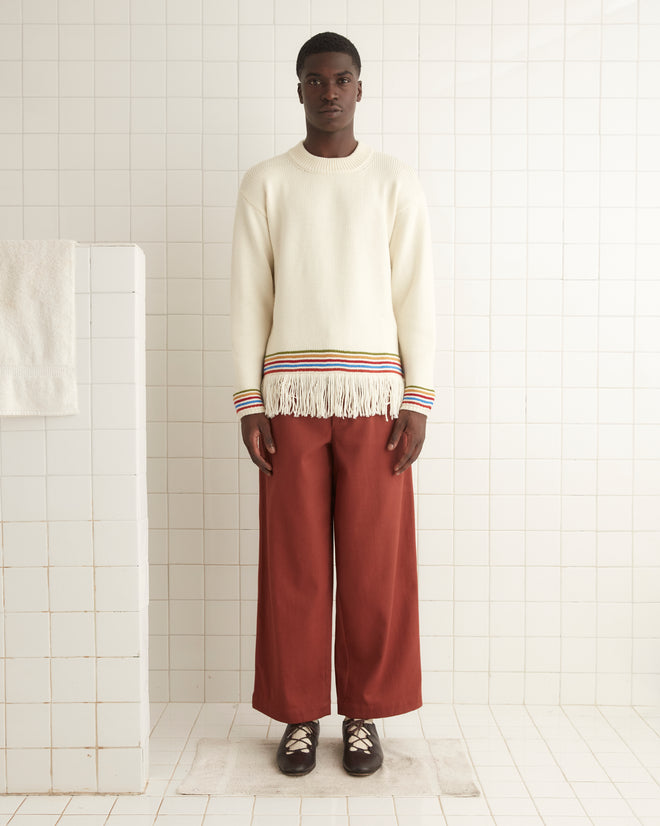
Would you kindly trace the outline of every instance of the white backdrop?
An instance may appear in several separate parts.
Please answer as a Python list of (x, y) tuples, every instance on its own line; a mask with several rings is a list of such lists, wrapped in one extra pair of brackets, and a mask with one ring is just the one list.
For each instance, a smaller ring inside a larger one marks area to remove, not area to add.
[(240, 446), (232, 407), (228, 323), (228, 270), (234, 199), (241, 173), (252, 163), (288, 148), (304, 135), (303, 113), (296, 96), (295, 57), (302, 42), (314, 32), (333, 29), (351, 37), (362, 54), (364, 97), (357, 114), (357, 137), (416, 165), (428, 195), (434, 232), (438, 312), (437, 395), (417, 480), (424, 691), (425, 701), (650, 704), (660, 698), (660, 508), (660, 301), (658, 228), (660, 216), (660, 4), (651, 0), (422, 0), (405, 3), (393, 0), (130, 0), (94, 4), (91, 0), (3, 0), (0, 17), (0, 234), (10, 238), (63, 237), (86, 241), (134, 241), (147, 252), (148, 428), (151, 584), (151, 688), (153, 700), (250, 701), (257, 585), (256, 473)]

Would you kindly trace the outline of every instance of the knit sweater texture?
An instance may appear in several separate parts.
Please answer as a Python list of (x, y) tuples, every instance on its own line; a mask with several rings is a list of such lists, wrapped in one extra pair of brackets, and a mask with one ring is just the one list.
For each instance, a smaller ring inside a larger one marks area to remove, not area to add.
[(428, 210), (417, 175), (410, 166), (361, 142), (349, 157), (325, 158), (310, 154), (300, 142), (287, 152), (251, 167), (242, 178), (236, 209), (232, 253), (231, 311), (234, 366), (234, 403), (239, 417), (262, 411), (269, 417), (281, 414), (322, 417), (352, 417), (384, 414), (396, 417), (401, 408), (428, 414), (434, 401), (433, 376), (435, 340), (432, 260)]

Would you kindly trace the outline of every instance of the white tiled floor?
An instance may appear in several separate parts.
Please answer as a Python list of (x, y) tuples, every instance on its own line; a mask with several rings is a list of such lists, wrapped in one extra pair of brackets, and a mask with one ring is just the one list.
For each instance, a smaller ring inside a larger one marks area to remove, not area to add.
[[(175, 703), (152, 706), (151, 778), (144, 796), (0, 796), (0, 824), (31, 826), (111, 826), (327, 826), (588, 826), (660, 826), (660, 708), (643, 707), (426, 705), (417, 712), (377, 722), (387, 757), (387, 736), (463, 737), (483, 793), (480, 798), (414, 797), (395, 795), (388, 797), (297, 798), (176, 796), (175, 788), (191, 764), (197, 740), (202, 737), (280, 737), (284, 725), (267, 719), (248, 705)], [(340, 716), (324, 718), (323, 729), (340, 731)]]

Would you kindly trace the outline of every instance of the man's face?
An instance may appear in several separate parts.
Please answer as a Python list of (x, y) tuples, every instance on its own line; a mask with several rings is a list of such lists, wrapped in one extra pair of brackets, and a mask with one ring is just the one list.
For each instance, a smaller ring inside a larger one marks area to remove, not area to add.
[(356, 103), (361, 99), (362, 85), (358, 78), (357, 68), (348, 54), (337, 52), (324, 52), (307, 57), (303, 66), (298, 87), (299, 100), (304, 106), (307, 123), (322, 132), (338, 132), (352, 126)]

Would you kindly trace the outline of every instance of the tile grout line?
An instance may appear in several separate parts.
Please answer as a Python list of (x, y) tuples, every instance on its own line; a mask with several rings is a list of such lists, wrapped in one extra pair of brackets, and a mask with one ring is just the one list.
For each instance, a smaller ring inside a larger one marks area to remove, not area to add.
[[(562, 765), (557, 758), (551, 741), (548, 741), (545, 734), (539, 726), (531, 711), (530, 716), (533, 724), (547, 748), (558, 769), (561, 773), (574, 795), (576, 800), (584, 811), (584, 815), (592, 824), (593, 821), (582, 802), (582, 800), (577, 794), (573, 786), (573, 781), (569, 780)], [(564, 707), (561, 703), (559, 706), (551, 706), (551, 708), (557, 708), (558, 712), (564, 716), (561, 718), (567, 720), (574, 729), (580, 738), (581, 742), (591, 751), (590, 748), (580, 733), (575, 727), (566, 712)]]
[[(525, 788), (541, 822), (545, 825), (546, 821), (536, 803), (535, 797), (530, 790), (526, 779), (518, 764), (515, 754), (511, 750), (507, 737), (502, 730), (502, 727), (496, 715), (491, 709), (492, 715), (498, 730), (507, 749), (511, 757), (513, 765), (518, 773), (522, 784)], [(531, 715), (526, 704), (521, 706), (527, 716), (527, 721), (531, 720)], [(548, 748), (546, 743), (542, 740), (545, 747)]]
[[(617, 782), (612, 779), (606, 767), (600, 762), (599, 758), (578, 726), (565, 708), (562, 708), (569, 722), (585, 745), (592, 754), (594, 759), (607, 777), (609, 782), (619, 791), (620, 799), (627, 803), (626, 797), (622, 795), (617, 786)], [(631, 754), (636, 758), (636, 756), (625, 741), (603, 713), (599, 706), (589, 704), (588, 708), (593, 709), (603, 717), (603, 719), (610, 729), (616, 733), (619, 738)], [(640, 823), (643, 823), (636, 815), (631, 806), (631, 815)], [(571, 780), (569, 782), (573, 788)], [(576, 794), (579, 800), (579, 795)]]
[[(457, 727), (460, 733), (463, 746), (466, 752), (467, 757), (474, 773), (480, 793), (481, 798), (486, 806), (490, 816), (494, 823), (495, 816), (492, 811), (489, 801), (484, 793), (478, 771), (469, 747), (469, 742), (465, 734), (463, 726), (461, 722), (459, 713), (456, 705), (452, 704), (452, 709)], [(446, 814), (441, 794), (439, 797), (440, 804), (443, 815), (448, 822), (451, 815)], [(490, 708), (487, 704), (479, 704), (478, 708), (483, 708), (484, 705), (488, 708), (490, 714)]]
[[(656, 776), (652, 774), (640, 759), (635, 751), (634, 752), (629, 743), (621, 733), (618, 727), (613, 724), (611, 720), (609, 720), (602, 707), (596, 705), (595, 709), (604, 719), (644, 770), (646, 771), (660, 790), (660, 780)], [(632, 712), (635, 716), (640, 718), (645, 727), (650, 728), (646, 722), (641, 716), (635, 707), (622, 707), (616, 706), (612, 708), (623, 708)], [(617, 781), (611, 781), (616, 787)], [(657, 733), (650, 729), (656, 736), (657, 738)]]
[[(635, 220), (633, 243), (633, 304), (632, 308), (633, 318), (632, 375), (632, 442), (631, 447), (632, 461), (631, 484), (631, 553), (630, 557), (631, 577), (630, 593), (631, 603), (631, 620), (630, 627), (631, 647), (629, 663), (630, 667), (630, 683), (628, 696), (629, 704), (633, 704), (635, 696), (635, 675), (634, 671), (635, 661), (635, 618), (640, 611), (636, 610), (635, 593), (635, 563), (637, 543), (636, 539), (635, 496), (638, 466), (638, 460), (636, 454), (636, 433), (637, 391), (638, 381), (636, 373), (637, 362), (636, 358), (637, 350), (635, 343), (637, 336), (637, 303), (639, 222)], [(635, 138), (634, 201), (635, 219), (637, 216), (639, 193), (639, 86), (640, 38), (640, 17), (639, 4), (637, 4), (635, 25), (636, 39), (635, 92)]]

